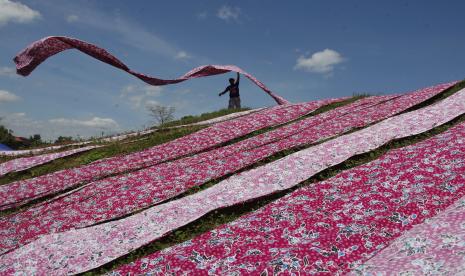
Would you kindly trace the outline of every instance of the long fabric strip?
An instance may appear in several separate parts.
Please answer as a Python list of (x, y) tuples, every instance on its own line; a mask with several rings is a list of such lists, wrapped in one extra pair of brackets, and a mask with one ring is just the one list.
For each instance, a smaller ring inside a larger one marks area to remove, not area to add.
[[(132, 169), (145, 167), (190, 153), (201, 151), (225, 141), (241, 136), (261, 128), (278, 124), (296, 118), (296, 113), (290, 118), (281, 113), (285, 107), (274, 107), (233, 120), (224, 122), (174, 141), (148, 150), (122, 157), (116, 157), (99, 161), (87, 166), (61, 171), (51, 174), (27, 180), (16, 182), (0, 187), (0, 198), (4, 202), (0, 209), (12, 208), (39, 197), (44, 196), (83, 183), (112, 174)], [(457, 82), (452, 82), (431, 87), (411, 93), (412, 101), (418, 103), (435, 95)], [(337, 101), (337, 99), (320, 102), (305, 104), (301, 106), (305, 108), (314, 107), (313, 110), (325, 104)], [(262, 115), (269, 116), (266, 121), (262, 120)], [(227, 136), (219, 141), (214, 141), (220, 139), (221, 135)], [(186, 145), (191, 147), (186, 149)]]
[[(209, 125), (226, 121), (256, 112), (265, 109), (263, 108), (259, 108), (255, 109), (239, 112), (237, 112), (218, 117), (211, 119), (202, 121), (195, 123), (189, 124), (170, 127), (167, 127), (167, 129), (171, 129), (185, 127), (203, 125)], [(150, 130), (139, 131), (120, 135), (112, 136), (100, 139), (101, 142), (111, 142), (124, 140), (133, 137), (150, 134), (157, 131), (159, 129), (148, 129)]]
[[(366, 98), (349, 105), (332, 110), (288, 125), (266, 133), (230, 145), (182, 159), (152, 167), (132, 173), (102, 180), (92, 183), (70, 195), (62, 196), (58, 199), (0, 219), (0, 233), (3, 237), (0, 247), (0, 254), (33, 240), (40, 235), (84, 227), (107, 220), (116, 218), (161, 202), (184, 192), (191, 187), (234, 172), (280, 151), (326, 139), (337, 134), (380, 120), (406, 109), (443, 90), (446, 85), (438, 85), (401, 96), (383, 96)], [(30, 229), (27, 233), (21, 229)]]
[(150, 242), (216, 209), (230, 206), (290, 188), (326, 168), (340, 163), (354, 155), (370, 151), (394, 139), (418, 134), (445, 123), (465, 113), (465, 90), (462, 90), (434, 105), (393, 117), (365, 129), (346, 135), (298, 152), (266, 165), (234, 176), (196, 194), (150, 208), (126, 218), (86, 228), (45, 235), (34, 241), (0, 257), (0, 273), (12, 273), (65, 274), (80, 273), (102, 265)]
[[(84, 141), (80, 142), (55, 146), (26, 150), (0, 151), (0, 156), (18, 156), (25, 155), (38, 154), (49, 151), (56, 150), (66, 147), (76, 146), (80, 146), (88, 144), (94, 141)], [(238, 112), (236, 112), (222, 116), (207, 120), (202, 121), (195, 123), (184, 125), (169, 127), (167, 128), (178, 128), (191, 126), (204, 125), (209, 125), (229, 120), (263, 110), (264, 108), (259, 108)], [(107, 137), (97, 140), (97, 142), (111, 142), (124, 140), (128, 138), (149, 134), (157, 131), (157, 129), (149, 129), (120, 135), (122, 134)]]
[[(465, 275), (465, 197), (462, 197), (451, 206), (433, 218), (421, 224), (417, 225), (397, 239), (390, 245), (377, 254), (370, 260), (353, 270), (350, 275)], [(465, 133), (459, 138), (462, 142), (462, 146), (461, 153), (463, 153), (463, 148)], [(455, 153), (453, 153), (454, 161), (459, 156)], [(461, 156), (463, 161), (465, 156)], [(464, 162), (460, 162), (460, 167)], [(461, 175), (465, 174), (462, 170)]]
[(29, 155), (40, 154), (45, 152), (50, 151), (61, 149), (65, 147), (78, 146), (79, 146), (91, 143), (91, 141), (84, 141), (86, 142), (81, 142), (69, 144), (53, 146), (42, 148), (33, 149), (27, 150), (22, 150), (4, 151), (0, 151), (0, 156), (11, 156), (16, 157), (14, 156)]
[(218, 123), (196, 132), (166, 143), (135, 153), (98, 160), (90, 164), (45, 175), (0, 186), (0, 210), (14, 207), (28, 202), (34, 199), (59, 192), (68, 188), (110, 175), (151, 166), (155, 164), (186, 155), (203, 151), (231, 140), (248, 134), (254, 131), (268, 127), (279, 125), (298, 118), (311, 112), (324, 105), (343, 100), (342, 99), (331, 99), (305, 103), (277, 106), (231, 120)]
[(89, 147), (84, 147), (61, 152), (46, 154), (38, 156), (20, 158), (8, 161), (0, 164), (0, 177), (8, 173), (13, 172), (17, 172), (29, 169), (52, 161), (61, 158), (91, 150), (102, 146), (87, 146)]
[(234, 65), (207, 65), (198, 67), (193, 69), (184, 75), (176, 79), (161, 79), (145, 75), (131, 70), (127, 66), (114, 56), (109, 53), (104, 49), (92, 44), (73, 38), (58, 36), (49, 36), (34, 42), (21, 52), (14, 58), (17, 68), (17, 73), (24, 76), (29, 75), (35, 68), (49, 57), (69, 49), (76, 49), (101, 61), (124, 71), (138, 78), (148, 84), (158, 86), (179, 83), (194, 78), (204, 77), (214, 75), (223, 74), (229, 72), (237, 72), (243, 74), (275, 100), (279, 104), (285, 104), (290, 102), (274, 93), (253, 76)]
[[(465, 233), (463, 226), (465, 219), (464, 201), (432, 219), (430, 223), (417, 225), (414, 231), (405, 233), (414, 225), (432, 217), (465, 194), (465, 125), (461, 123), (441, 134), (411, 146), (394, 150), (371, 162), (343, 172), (327, 180), (315, 183), (297, 190), (288, 195), (236, 220), (183, 243), (139, 259), (114, 271), (111, 275), (229, 275), (311, 275), (315, 274), (340, 275), (369, 257), (394, 240), (394, 244), (379, 253), (358, 271), (368, 275), (445, 275), (459, 267), (464, 268)], [(404, 231), (404, 236), (395, 240)]]
[(176, 126), (170, 127), (168, 128), (176, 128), (190, 126), (203, 125), (207, 125), (221, 122), (233, 119), (242, 116), (252, 113), (257, 112), (264, 109), (265, 108), (259, 108), (255, 109), (247, 110), (244, 111), (236, 112), (218, 117), (189, 124)]
[[(0, 234), (3, 238), (0, 242), (0, 250), (1, 254), (31, 241), (40, 235), (88, 226), (103, 221), (115, 218), (158, 203), (175, 196), (194, 186), (239, 170), (279, 151), (303, 144), (320, 140), (349, 129), (354, 126), (360, 126), (364, 124), (359, 118), (363, 115), (373, 120), (386, 117), (396, 111), (376, 104), (390, 99), (396, 96), (383, 96), (379, 97), (366, 98), (349, 105), (296, 122), (272, 131), (223, 147), (189, 157), (119, 176), (113, 177), (90, 183), (83, 188), (15, 214), (0, 218)], [(375, 105), (371, 112), (363, 110)], [(342, 121), (335, 127), (335, 121)], [(332, 122), (330, 126), (325, 120)]]

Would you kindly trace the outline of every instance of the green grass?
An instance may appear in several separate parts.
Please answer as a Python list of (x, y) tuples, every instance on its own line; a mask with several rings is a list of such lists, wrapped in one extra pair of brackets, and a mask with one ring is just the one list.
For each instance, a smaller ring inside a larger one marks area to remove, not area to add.
[(148, 139), (139, 141), (132, 143), (124, 143), (124, 141), (110, 143), (104, 147), (95, 149), (68, 157), (57, 159), (49, 163), (39, 166), (30, 169), (22, 172), (12, 173), (0, 178), (0, 184), (4, 184), (16, 181), (30, 178), (46, 174), (65, 169), (87, 164), (100, 159), (140, 151), (184, 136), (204, 128), (203, 126), (193, 126), (174, 129), (165, 129), (143, 136), (136, 137), (133, 139), (138, 139), (142, 137), (148, 137)]
[[(127, 140), (111, 143), (104, 147), (67, 157), (58, 159), (46, 164), (39, 166), (20, 172), (8, 174), (4, 177), (0, 178), (0, 185), (10, 183), (14, 181), (27, 179), (65, 169), (87, 164), (100, 159), (139, 151), (167, 142), (194, 132), (206, 127), (207, 126), (192, 126), (188, 127), (170, 129), (168, 128), (159, 129), (158, 131), (148, 135), (131, 138), (135, 140), (148, 136), (149, 139), (126, 144)], [(361, 97), (354, 97), (344, 101), (334, 103), (321, 107), (307, 115), (278, 126), (268, 127), (252, 132), (247, 135), (219, 144), (209, 150), (238, 142), (283, 126), (327, 111), (350, 103)], [(234, 110), (221, 110), (216, 112), (205, 113), (204, 117), (209, 117), (213, 118), (225, 115), (225, 112), (233, 113)]]
[(250, 108), (246, 107), (245, 108), (237, 109), (223, 109), (216, 111), (205, 113), (195, 116), (191, 115), (185, 116), (177, 120), (172, 121), (165, 124), (164, 125), (163, 127), (169, 127), (183, 125), (195, 123), (215, 118), (242, 111), (250, 110)]
[[(136, 152), (186, 135), (206, 127), (207, 126), (194, 126), (172, 129), (166, 128), (160, 129), (156, 132), (148, 135), (148, 140), (137, 141), (142, 136), (134, 138), (134, 143), (127, 144), (122, 141), (110, 144), (105, 147), (96, 149), (83, 153), (55, 160), (49, 163), (20, 172), (9, 174), (0, 179), (0, 185), (9, 183), (55, 172), (61, 170), (87, 164), (100, 159), (127, 153)], [(266, 128), (255, 131), (249, 134), (220, 144), (208, 150), (232, 144), (280, 127), (335, 108), (353, 102), (362, 97), (354, 97), (344, 101), (330, 104), (322, 107), (304, 116), (281, 125)], [(0, 217), (24, 210), (36, 204), (52, 198), (58, 195), (78, 187), (85, 183), (81, 183), (66, 190), (36, 199), (22, 206), (6, 210), (0, 211)], [(131, 172), (127, 170), (125, 173)], [(220, 112), (217, 114), (223, 114)], [(181, 158), (181, 157), (172, 160)]]

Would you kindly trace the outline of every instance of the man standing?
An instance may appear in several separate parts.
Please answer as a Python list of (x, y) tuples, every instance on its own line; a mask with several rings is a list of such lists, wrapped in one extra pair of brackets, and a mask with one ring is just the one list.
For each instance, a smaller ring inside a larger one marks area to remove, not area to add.
[(225, 94), (225, 93), (229, 91), (229, 96), (230, 96), (228, 108), (230, 109), (237, 108), (241, 108), (241, 104), (239, 92), (239, 87), (240, 75), (241, 74), (237, 73), (237, 79), (235, 80), (231, 77), (229, 80), (230, 85), (226, 87), (226, 88), (223, 92), (219, 93), (219, 96), (221, 96)]

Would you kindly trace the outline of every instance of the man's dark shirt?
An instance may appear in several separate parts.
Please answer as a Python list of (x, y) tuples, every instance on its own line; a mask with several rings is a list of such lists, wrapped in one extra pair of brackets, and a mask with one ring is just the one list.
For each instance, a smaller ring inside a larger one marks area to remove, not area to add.
[(239, 97), (239, 81), (236, 81), (235, 84), (230, 85), (223, 91), (229, 91), (229, 94), (230, 98)]

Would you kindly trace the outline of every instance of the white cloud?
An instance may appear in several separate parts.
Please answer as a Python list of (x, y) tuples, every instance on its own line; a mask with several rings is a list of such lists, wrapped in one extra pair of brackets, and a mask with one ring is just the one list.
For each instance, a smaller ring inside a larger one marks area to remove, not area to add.
[(154, 98), (160, 96), (163, 89), (159, 86), (155, 86), (145, 85), (146, 86), (138, 85), (126, 85), (122, 90), (120, 97), (128, 100), (131, 105), (133, 109), (138, 109), (142, 107), (142, 103), (150, 101), (150, 98)]
[(116, 133), (121, 132), (122, 129), (116, 121), (110, 118), (103, 118), (95, 116), (89, 119), (81, 119), (59, 118), (47, 120), (41, 120), (30, 118), (25, 112), (16, 112), (18, 113), (0, 114), (2, 118), (2, 122), (8, 129), (12, 129), (15, 135), (27, 137), (36, 134), (40, 134), (44, 140), (54, 140), (59, 136), (67, 136), (87, 138), (90, 137), (97, 137), (101, 135), (102, 131), (106, 134)]
[(16, 72), (15, 68), (9, 67), (0, 67), (0, 76), (14, 77), (18, 76), (16, 74)]
[(183, 60), (191, 58), (191, 57), (187, 52), (183, 51), (179, 51), (175, 57), (175, 59)]
[(5, 102), (11, 102), (19, 100), (20, 98), (14, 94), (8, 91), (4, 90), (0, 90), (0, 103)]
[(153, 100), (149, 100), (145, 102), (145, 106), (148, 107), (155, 106), (159, 106), (163, 104), (161, 104), (157, 101)]
[(32, 9), (25, 5), (18, 2), (14, 2), (7, 0), (0, 0), (0, 26), (6, 25), (10, 22), (21, 23), (29, 23), (41, 17), (41, 15), (39, 12)]
[(235, 20), (237, 21), (241, 13), (240, 8), (236, 7), (233, 7), (225, 5), (219, 9), (217, 13), (217, 17), (223, 20), (228, 21)]
[(318, 73), (329, 74), (334, 70), (334, 67), (344, 61), (344, 59), (341, 54), (334, 50), (329, 49), (325, 49), (325, 50), (318, 52), (313, 53), (310, 57), (301, 56), (299, 57), (295, 66), (294, 69), (301, 69), (310, 72)]
[(66, 18), (66, 20), (68, 23), (72, 23), (75, 22), (79, 20), (79, 17), (77, 15), (71, 14), (72, 15), (68, 15)]
[(73, 119), (61, 118), (51, 119), (50, 118), (49, 123), (59, 125), (65, 125), (69, 127), (81, 126), (86, 127), (104, 129), (115, 129), (119, 128), (119, 127), (118, 123), (114, 120), (110, 118), (106, 118), (94, 117), (93, 118), (86, 120), (81, 120)]

